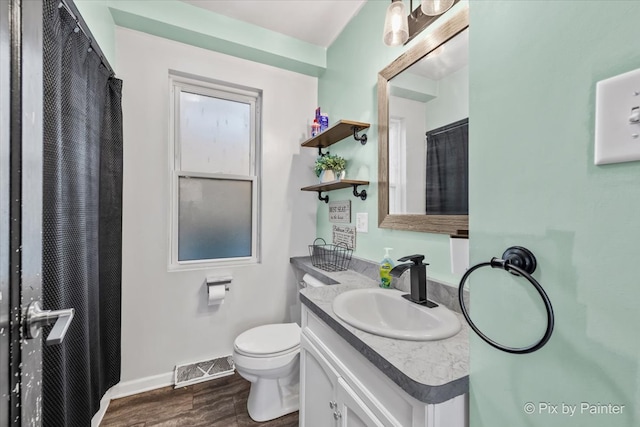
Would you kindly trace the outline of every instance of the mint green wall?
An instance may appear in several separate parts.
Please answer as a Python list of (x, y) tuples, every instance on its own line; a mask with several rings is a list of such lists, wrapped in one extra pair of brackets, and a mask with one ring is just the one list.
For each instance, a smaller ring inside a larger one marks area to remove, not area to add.
[(199, 47), (309, 75), (317, 76), (325, 69), (326, 49), (285, 35), (215, 13), (178, 0), (109, 0), (109, 8), (117, 25)]
[[(470, 219), (472, 264), (500, 255), (509, 244), (529, 247), (538, 257), (539, 269), (534, 275), (548, 292), (556, 312), (556, 329), (548, 345), (536, 353), (521, 356), (498, 352), (474, 336), (471, 340), (471, 427), (522, 426), (602, 427), (640, 425), (640, 284), (638, 271), (640, 230), (636, 220), (640, 211), (640, 162), (595, 167), (593, 163), (594, 142), (595, 82), (640, 67), (640, 24), (640, 1), (473, 1), (470, 7)], [(472, 276), (471, 297), (474, 319), (489, 335), (510, 345), (524, 345), (540, 337), (544, 325), (538, 297), (523, 284), (495, 271), (482, 271)], [(626, 405), (621, 415), (589, 415), (576, 413), (573, 417), (560, 414), (525, 414), (523, 408), (526, 403), (579, 404), (583, 402)]]
[(115, 25), (139, 31), (214, 51), (312, 76), (317, 76), (324, 71), (326, 63), (326, 49), (285, 35), (215, 13), (178, 0), (76, 0), (76, 4), (111, 64), (115, 67)]
[(117, 67), (115, 61), (115, 25), (108, 8), (108, 0), (76, 0), (74, 2), (98, 43), (106, 58), (114, 69), (117, 71)]
[[(340, 154), (348, 160), (347, 178), (366, 179), (372, 182), (366, 189), (368, 196), (366, 201), (354, 198), (350, 189), (328, 192), (331, 200), (352, 200), (352, 225), (357, 212), (369, 212), (369, 232), (357, 234), (356, 256), (376, 261), (381, 260), (384, 254), (383, 247), (394, 247), (393, 259), (416, 253), (423, 253), (430, 264), (428, 275), (433, 278), (456, 285), (460, 277), (450, 274), (449, 235), (443, 235), (392, 230), (378, 228), (377, 207), (378, 200), (377, 181), (377, 125), (377, 73), (407, 49), (403, 47), (389, 48), (382, 43), (382, 31), (386, 9), (389, 3), (385, 1), (368, 1), (327, 51), (327, 69), (319, 79), (319, 103), (323, 111), (328, 112), (331, 124), (340, 119), (349, 119), (371, 123), (371, 128), (367, 131), (369, 142), (364, 146), (350, 138), (330, 147), (330, 152)], [(332, 225), (328, 220), (328, 205), (318, 201), (318, 236), (330, 241)], [(418, 39), (425, 37), (432, 29), (427, 29)], [(368, 176), (363, 170), (368, 167)]]

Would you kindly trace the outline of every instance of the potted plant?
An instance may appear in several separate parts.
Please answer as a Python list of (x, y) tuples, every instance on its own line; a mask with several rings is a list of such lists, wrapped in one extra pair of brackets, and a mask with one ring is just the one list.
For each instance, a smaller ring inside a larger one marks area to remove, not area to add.
[(343, 158), (337, 155), (326, 154), (326, 155), (318, 157), (315, 164), (314, 171), (319, 178), (321, 183), (333, 181), (341, 179), (343, 177), (346, 166), (346, 160)]

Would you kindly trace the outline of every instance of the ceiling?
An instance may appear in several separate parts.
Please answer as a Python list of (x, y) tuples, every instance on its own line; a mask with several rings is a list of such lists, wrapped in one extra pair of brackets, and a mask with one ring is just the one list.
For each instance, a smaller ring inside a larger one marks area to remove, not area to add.
[(239, 20), (299, 39), (309, 43), (324, 47), (328, 47), (338, 36), (351, 19), (356, 15), (367, 0), (181, 0), (187, 3)]
[(459, 70), (468, 64), (469, 29), (466, 29), (460, 33), (410, 67), (407, 71), (410, 73), (419, 75), (434, 80), (439, 80)]

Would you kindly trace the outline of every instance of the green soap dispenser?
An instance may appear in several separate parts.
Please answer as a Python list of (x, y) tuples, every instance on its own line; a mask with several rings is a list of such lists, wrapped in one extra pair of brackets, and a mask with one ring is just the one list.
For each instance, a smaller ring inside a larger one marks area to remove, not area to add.
[(390, 272), (394, 268), (394, 264), (391, 258), (390, 259), (389, 251), (394, 249), (392, 248), (385, 248), (385, 255), (383, 259), (380, 263), (380, 267), (379, 271), (380, 275), (380, 287), (385, 288), (391, 288), (391, 282), (392, 278)]

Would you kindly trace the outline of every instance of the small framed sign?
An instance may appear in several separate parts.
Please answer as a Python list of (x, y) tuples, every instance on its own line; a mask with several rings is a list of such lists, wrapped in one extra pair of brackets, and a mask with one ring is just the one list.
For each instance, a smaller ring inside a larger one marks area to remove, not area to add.
[(356, 231), (355, 227), (337, 225), (333, 225), (333, 244), (336, 245), (343, 243), (350, 249), (355, 249), (356, 245)]
[(351, 223), (351, 202), (349, 199), (344, 201), (333, 201), (329, 202), (329, 221), (335, 223)]

